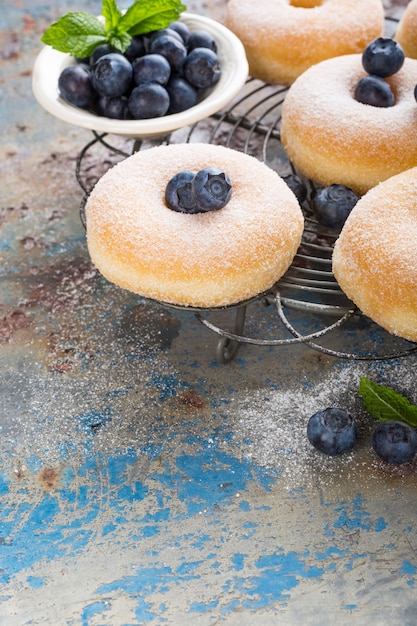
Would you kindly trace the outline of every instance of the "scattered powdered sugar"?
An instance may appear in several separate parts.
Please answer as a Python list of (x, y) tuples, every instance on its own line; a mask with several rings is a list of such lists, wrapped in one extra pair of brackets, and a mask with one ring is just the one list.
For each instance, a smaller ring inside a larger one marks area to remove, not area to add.
[[(235, 442), (239, 441), (244, 456), (256, 464), (279, 475), (281, 487), (290, 490), (314, 486), (339, 489), (341, 485), (350, 484), (353, 490), (360, 484), (369, 485), (383, 481), (387, 490), (387, 476), (404, 476), (415, 472), (415, 463), (399, 468), (381, 462), (372, 450), (371, 433), (376, 421), (365, 411), (358, 389), (361, 376), (368, 375), (365, 364), (355, 368), (347, 367), (335, 368), (320, 381), (310, 385), (300, 385), (270, 392), (262, 390), (245, 398), (238, 397), (232, 407), (238, 417), (235, 428)], [(336, 456), (328, 456), (317, 451), (310, 443), (306, 434), (307, 421), (316, 411), (336, 406), (349, 410), (357, 425), (357, 442), (352, 450)], [(400, 381), (395, 384), (395, 372), (389, 362), (382, 366), (394, 387), (413, 390), (414, 386), (411, 367), (399, 374)]]

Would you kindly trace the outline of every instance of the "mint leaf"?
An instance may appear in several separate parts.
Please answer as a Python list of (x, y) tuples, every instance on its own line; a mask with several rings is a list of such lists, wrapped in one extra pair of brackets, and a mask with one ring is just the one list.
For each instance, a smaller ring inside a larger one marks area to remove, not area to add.
[(104, 24), (94, 16), (84, 12), (70, 12), (60, 18), (47, 29), (41, 39), (44, 44), (48, 45), (61, 52), (68, 53), (80, 58), (89, 56), (96, 46), (106, 42), (107, 38)]
[(98, 45), (105, 43), (109, 43), (123, 53), (129, 46), (132, 36), (143, 34), (166, 27), (171, 21), (175, 21), (186, 8), (179, 0), (136, 0), (123, 14), (119, 9), (115, 0), (102, 0), (102, 15), (105, 23), (96, 17), (84, 12), (71, 12), (66, 14), (48, 28), (42, 37), (41, 41), (59, 51), (81, 58), (89, 56)]
[(132, 39), (131, 35), (127, 33), (115, 33), (108, 36), (108, 41), (113, 47), (122, 52), (124, 52), (128, 47)]
[(102, 15), (105, 19), (106, 31), (108, 33), (113, 30), (116, 29), (119, 23), (122, 16), (121, 12), (118, 8), (115, 0), (102, 0)]
[(122, 18), (119, 27), (122, 27), (126, 30), (133, 36), (165, 28), (169, 23), (178, 19), (180, 15), (187, 7), (178, 0), (149, 0), (145, 2), (144, 0), (137, 0), (126, 12)]
[(372, 416), (381, 421), (385, 421), (398, 420), (404, 422), (412, 427), (417, 428), (417, 406), (412, 404), (402, 395), (382, 385), (378, 385), (365, 376), (360, 379), (359, 392), (362, 397), (365, 407)]

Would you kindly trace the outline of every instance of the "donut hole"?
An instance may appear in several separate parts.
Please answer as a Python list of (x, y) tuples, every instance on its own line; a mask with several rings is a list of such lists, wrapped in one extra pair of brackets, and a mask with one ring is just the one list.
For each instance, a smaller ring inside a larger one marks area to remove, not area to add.
[(290, 0), (289, 4), (292, 6), (300, 8), (314, 8), (322, 5), (323, 4), (323, 0)]

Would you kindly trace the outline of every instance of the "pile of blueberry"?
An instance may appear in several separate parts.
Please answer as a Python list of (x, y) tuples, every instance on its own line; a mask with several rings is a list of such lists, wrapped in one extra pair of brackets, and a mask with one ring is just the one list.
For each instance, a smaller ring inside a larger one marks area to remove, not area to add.
[[(312, 198), (310, 205), (314, 215), (319, 224), (336, 231), (340, 231), (351, 211), (358, 201), (360, 197), (350, 188), (344, 185), (338, 184), (333, 184), (329, 186), (319, 189)], [(295, 174), (289, 174), (283, 178), (295, 195), (301, 206), (306, 200), (308, 195), (306, 186), (300, 177)]]
[(166, 28), (144, 35), (134, 37), (128, 49), (122, 54), (107, 44), (97, 46), (89, 58), (79, 60), (76, 64), (66, 67), (59, 76), (58, 87), (61, 95), (70, 104), (88, 110), (97, 115), (119, 120), (148, 119), (178, 113), (196, 105), (219, 80), (221, 75), (221, 67), (217, 51), (217, 43), (210, 33), (203, 30), (191, 32), (184, 22), (173, 22)]
[[(311, 444), (318, 450), (328, 455), (337, 455), (352, 449), (355, 444), (357, 431), (355, 420), (344, 408), (331, 407), (317, 412), (309, 418), (307, 426), (307, 436)], [(381, 459), (390, 464), (400, 465), (411, 461), (417, 453), (417, 434), (415, 429), (403, 422), (394, 420), (379, 423), (375, 428), (372, 434), (372, 446), (375, 452)]]
[(394, 95), (389, 84), (385, 79), (399, 71), (403, 65), (405, 56), (402, 48), (399, 43), (390, 38), (380, 37), (371, 42), (364, 51), (362, 57), (362, 65), (367, 74), (357, 83), (354, 94), (354, 98), (359, 102), (378, 107), (389, 107), (394, 105), (395, 101)]
[(167, 184), (165, 195), (167, 206), (171, 209), (179, 212), (192, 214), (211, 211), (220, 209), (226, 205), (230, 199), (232, 191), (232, 185), (230, 180), (226, 173), (219, 169), (211, 166), (200, 170), (197, 172), (190, 170), (183, 170), (174, 175)]

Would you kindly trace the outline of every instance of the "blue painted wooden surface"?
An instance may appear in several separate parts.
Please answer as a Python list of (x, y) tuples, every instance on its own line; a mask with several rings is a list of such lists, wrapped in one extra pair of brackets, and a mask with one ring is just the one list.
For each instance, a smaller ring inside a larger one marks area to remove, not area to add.
[[(416, 358), (360, 363), (336, 360), (302, 346), (278, 348), (243, 345), (234, 362), (220, 366), (214, 358), (216, 337), (187, 312), (162, 308), (109, 285), (91, 266), (78, 213), (81, 193), (74, 176), (74, 161), (90, 134), (55, 121), (38, 107), (30, 92), (30, 69), (44, 28), (62, 12), (62, 2), (49, 7), (27, 0), (1, 14), (2, 60), (0, 272), (0, 452), (0, 623), (9, 626), (29, 624), (124, 626), (142, 624), (341, 624), (415, 625), (417, 565), (416, 550), (416, 465), (392, 469), (377, 461), (369, 444), (373, 422), (363, 409), (357, 390), (361, 374), (396, 388), (417, 403), (414, 373)], [(324, 458), (309, 447), (304, 426), (312, 412), (327, 405), (343, 405), (354, 414), (360, 427), (356, 449), (340, 458)], [(392, 342), (387, 334), (363, 319), (334, 342), (359, 350), (365, 337), (377, 346)], [(270, 334), (276, 333), (274, 312), (257, 303), (250, 306), (249, 331)], [(315, 327), (315, 321), (294, 313), (297, 326), (305, 332)], [(223, 313), (220, 322), (230, 326), (230, 313)]]

